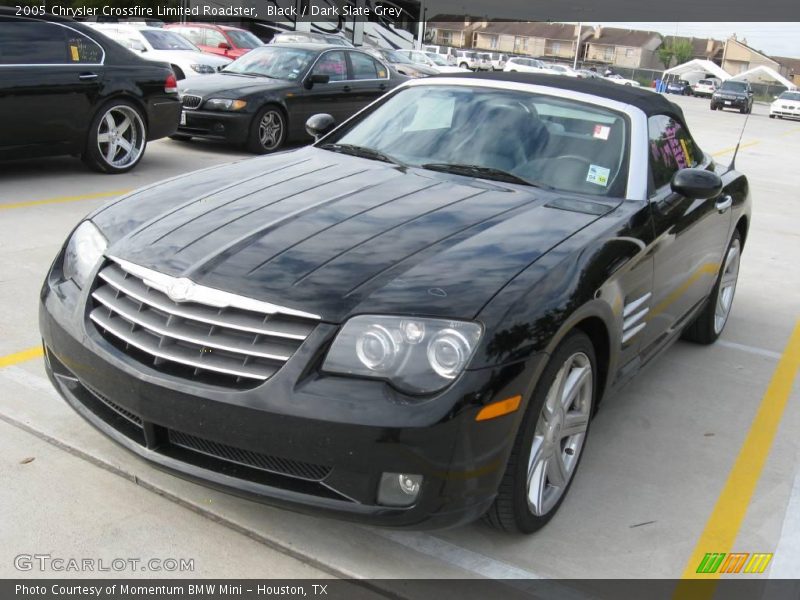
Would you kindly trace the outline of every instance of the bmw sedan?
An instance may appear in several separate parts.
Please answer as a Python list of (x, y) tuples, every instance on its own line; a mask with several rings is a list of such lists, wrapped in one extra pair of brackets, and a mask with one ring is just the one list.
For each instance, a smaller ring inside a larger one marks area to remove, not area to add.
[(123, 173), (135, 167), (143, 157), (148, 142), (172, 134), (177, 128), (180, 110), (176, 77), (168, 64), (151, 62), (131, 53), (84, 24), (58, 17), (26, 18), (14, 16), (11, 10), (0, 7), (0, 159), (66, 155), (80, 156), (90, 168), (105, 173)]
[(310, 140), (305, 131), (305, 121), (316, 112), (330, 113), (337, 120), (344, 120), (406, 79), (369, 54), (356, 49), (314, 44), (271, 44), (253, 50), (224, 68), (220, 73), (199, 79), (179, 82), (183, 109), (176, 139), (187, 140), (193, 137), (221, 140), (230, 144), (243, 145), (251, 152), (261, 154), (277, 151), (286, 141)]
[(557, 76), (498, 73), (411, 80), (330, 132), (330, 115), (310, 119), (309, 130), (321, 138), (311, 147), (207, 169), (145, 188), (94, 212), (76, 227), (52, 264), (41, 293), (40, 325), (50, 380), (69, 405), (104, 434), (155, 465), (199, 482), (280, 506), (388, 526), (426, 528), (450, 526), (481, 518), (506, 531), (534, 532), (552, 519), (574, 481), (597, 406), (680, 337), (708, 345), (720, 337), (730, 314), (752, 207), (747, 178), (732, 168), (721, 168), (695, 141), (679, 107), (649, 91)]

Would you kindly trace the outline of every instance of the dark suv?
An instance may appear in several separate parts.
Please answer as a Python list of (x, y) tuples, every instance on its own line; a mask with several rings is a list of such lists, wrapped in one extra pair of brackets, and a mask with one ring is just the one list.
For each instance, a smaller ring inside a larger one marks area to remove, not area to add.
[(750, 84), (745, 81), (735, 81), (729, 80), (722, 83), (719, 89), (714, 92), (711, 98), (710, 106), (711, 110), (718, 110), (728, 108), (737, 109), (742, 113), (751, 113), (753, 104), (753, 91)]

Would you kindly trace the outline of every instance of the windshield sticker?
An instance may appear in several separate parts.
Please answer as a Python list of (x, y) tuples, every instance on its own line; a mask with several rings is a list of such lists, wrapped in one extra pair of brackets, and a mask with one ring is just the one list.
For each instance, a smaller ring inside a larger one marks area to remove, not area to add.
[(610, 172), (610, 169), (600, 166), (591, 164), (585, 181), (606, 187), (607, 186)]
[(597, 139), (608, 140), (610, 132), (610, 127), (598, 124), (594, 126), (593, 137)]

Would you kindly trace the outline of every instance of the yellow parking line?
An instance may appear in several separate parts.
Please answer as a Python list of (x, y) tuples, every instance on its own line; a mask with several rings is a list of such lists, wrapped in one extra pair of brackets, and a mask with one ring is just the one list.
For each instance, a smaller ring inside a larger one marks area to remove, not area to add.
[(42, 205), (65, 203), (84, 200), (88, 200), (105, 198), (119, 196), (130, 191), (126, 189), (118, 190), (81, 195), (56, 197), (47, 199), (0, 204), (0, 210), (20, 208)]
[(800, 128), (796, 128), (791, 130), (778, 135), (780, 135), (780, 137), (791, 135), (800, 132)]
[[(712, 153), (713, 156), (718, 156), (734, 152), (736, 148), (735, 145)], [(740, 145), (740, 150), (744, 148), (750, 147), (759, 144), (761, 140), (754, 140)]]
[(43, 356), (43, 351), (41, 346), (30, 348), (13, 354), (0, 357), (0, 368), (11, 366), (25, 361), (34, 359)]
[[(705, 553), (729, 553), (734, 544), (780, 423), (796, 376), (800, 370), (800, 320), (798, 320), (776, 368), (727, 480), (683, 573), (683, 579), (703, 578), (708, 579), (718, 579), (722, 573), (704, 574), (695, 573)], [(703, 588), (709, 595), (702, 594), (702, 598), (713, 596), (714, 590)], [(675, 597), (682, 597), (676, 593)]]

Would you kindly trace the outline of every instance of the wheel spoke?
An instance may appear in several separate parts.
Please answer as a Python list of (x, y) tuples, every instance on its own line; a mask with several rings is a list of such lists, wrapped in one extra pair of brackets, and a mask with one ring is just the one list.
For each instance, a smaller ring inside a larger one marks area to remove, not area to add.
[(589, 415), (581, 412), (571, 412), (566, 415), (560, 432), (562, 439), (568, 437), (585, 433), (588, 427), (589, 419)]
[(98, 143), (108, 143), (110, 139), (110, 135), (107, 131), (106, 133), (102, 133), (98, 134), (97, 139)]
[(118, 147), (116, 142), (111, 142), (108, 144), (108, 148), (106, 152), (106, 159), (108, 163), (113, 163)]
[(591, 374), (591, 369), (587, 366), (572, 369), (567, 377), (561, 397), (561, 404), (566, 411), (571, 407), (578, 393), (585, 384), (588, 378)]
[(117, 126), (118, 132), (120, 135), (124, 133), (131, 126), (131, 122), (130, 118), (126, 117), (125, 117), (123, 121)]
[(132, 144), (125, 139), (121, 137), (118, 141), (118, 145), (124, 150), (125, 150), (127, 154), (131, 152), (133, 148)]
[(533, 472), (528, 488), (528, 500), (533, 510), (534, 514), (540, 515), (544, 513), (543, 507), (544, 501), (544, 496), (547, 482), (546, 469), (547, 465), (546, 461), (541, 461), (536, 464), (536, 468)]
[(106, 126), (109, 130), (113, 130), (116, 125), (114, 118), (110, 110), (105, 116), (104, 118)]
[(547, 470), (548, 478), (551, 484), (557, 487), (563, 487), (568, 479), (568, 472), (563, 460), (563, 454), (559, 449), (547, 459)]

